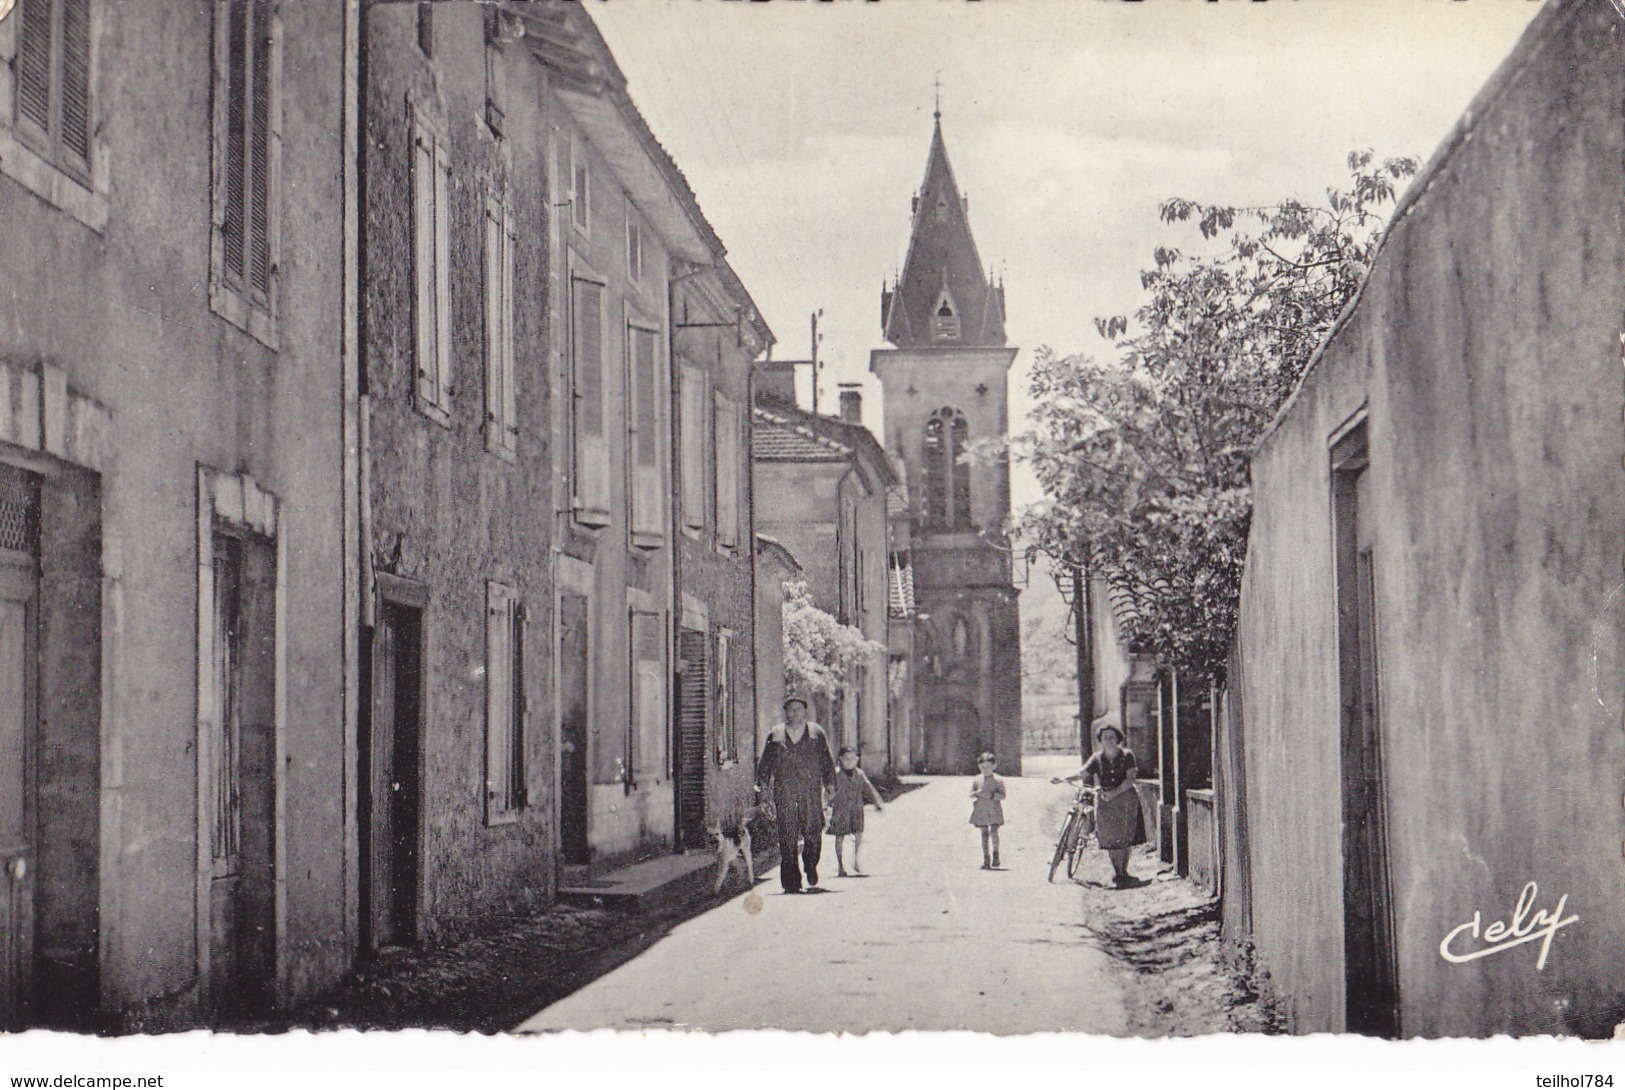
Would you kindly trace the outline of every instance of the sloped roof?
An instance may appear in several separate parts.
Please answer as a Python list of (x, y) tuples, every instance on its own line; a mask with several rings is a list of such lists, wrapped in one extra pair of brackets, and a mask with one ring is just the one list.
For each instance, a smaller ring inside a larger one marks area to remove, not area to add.
[[(982, 347), (1005, 345), (1003, 287), (991, 283), (982, 265), (970, 227), (966, 203), (957, 186), (947, 154), (939, 115), (934, 130), (923, 183), (915, 197), (911, 233), (902, 272), (892, 290), (882, 292), (882, 318), (884, 339), (900, 348), (940, 345)], [(933, 333), (933, 317), (942, 304), (948, 303), (959, 321), (958, 337), (940, 338)]]
[(863, 426), (844, 422), (837, 418), (812, 413), (784, 399), (763, 394), (759, 396), (753, 411), (753, 458), (765, 461), (829, 461), (848, 460), (867, 466), (875, 486), (889, 489), (900, 480), (893, 463), (874, 436)]

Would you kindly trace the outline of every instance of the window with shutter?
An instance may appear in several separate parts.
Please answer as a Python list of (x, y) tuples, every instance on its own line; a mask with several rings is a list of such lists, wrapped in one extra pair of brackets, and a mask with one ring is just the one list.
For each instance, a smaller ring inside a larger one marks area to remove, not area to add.
[(733, 677), (733, 634), (725, 629), (717, 632), (714, 676), (715, 682), (713, 706), (715, 714), (715, 751), (718, 765), (738, 760)]
[(660, 612), (632, 609), (630, 613), (630, 654), (631, 709), (628, 743), (630, 767), (635, 781), (651, 785), (665, 778), (668, 760), (664, 615)]
[(571, 280), (571, 463), (576, 519), (590, 525), (605, 525), (609, 520), (609, 455), (604, 418), (604, 284), (577, 276)]
[(680, 382), (681, 495), (683, 526), (696, 531), (703, 530), (705, 523), (705, 462), (706, 440), (709, 430), (707, 385), (704, 372), (700, 368), (685, 364), (681, 369)]
[(211, 300), (218, 313), (273, 346), (276, 305), (277, 248), (276, 236), (278, 128), (278, 29), (272, 0), (227, 0), (215, 7), (216, 41), (214, 143), (215, 147), (213, 247)]
[(91, 183), (90, 169), (92, 121), (91, 84), (91, 0), (20, 0), (16, 10), (15, 102), (17, 128), (24, 139), (51, 164), (88, 188)]
[(419, 409), (442, 424), (449, 422), (451, 368), (449, 264), (449, 206), (450, 160), (443, 142), (422, 123), (414, 124), (411, 179), (413, 206), (414, 316), (416, 373), (415, 396)]
[(495, 582), (488, 583), (487, 608), (486, 702), (486, 811), (488, 823), (511, 818), (526, 805), (525, 790), (524, 729), (525, 697), (523, 664), (524, 646), (524, 610), (511, 588)]
[(647, 548), (658, 547), (665, 538), (665, 491), (661, 471), (662, 428), (660, 407), (662, 399), (660, 335), (657, 330), (634, 325), (628, 327), (628, 342), (630, 346), (629, 393), (632, 403), (629, 415), (629, 459), (631, 466), (630, 522), (634, 544)]
[(485, 432), (487, 449), (511, 454), (516, 451), (518, 430), (516, 406), (514, 344), (513, 252), (517, 243), (513, 211), (501, 200), (495, 196), (487, 198), (484, 222), (485, 246), (485, 295), (486, 413)]
[(716, 527), (718, 546), (731, 549), (737, 547), (740, 516), (739, 503), (739, 412), (734, 402), (718, 393), (716, 397), (714, 411), (716, 442)]

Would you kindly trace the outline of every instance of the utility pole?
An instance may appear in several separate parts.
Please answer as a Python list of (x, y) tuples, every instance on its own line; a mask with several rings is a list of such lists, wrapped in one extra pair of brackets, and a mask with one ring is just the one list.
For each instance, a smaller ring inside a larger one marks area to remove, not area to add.
[(818, 347), (821, 339), (818, 330), (818, 324), (823, 312), (821, 308), (812, 313), (810, 321), (811, 329), (811, 346), (810, 351), (812, 378), (812, 411), (815, 416), (818, 412), (819, 388), (819, 370)]
[(1092, 754), (1093, 741), (1091, 731), (1095, 693), (1095, 681), (1092, 648), (1092, 607), (1087, 562), (1073, 566), (1073, 608), (1077, 670), (1078, 714), (1080, 733), (1080, 754), (1085, 763)]

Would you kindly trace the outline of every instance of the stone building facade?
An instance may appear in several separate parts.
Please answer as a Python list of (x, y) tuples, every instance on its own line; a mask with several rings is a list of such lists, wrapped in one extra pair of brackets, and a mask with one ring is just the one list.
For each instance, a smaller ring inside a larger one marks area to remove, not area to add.
[(367, 948), (453, 938), (512, 919), (543, 903), (552, 892), (554, 754), (547, 712), (551, 663), (551, 388), (547, 365), (555, 314), (547, 290), (551, 190), (543, 165), (552, 143), (545, 71), (525, 46), (522, 21), (490, 4), (373, 4), (366, 7), (366, 135), (362, 168), (366, 428), (366, 525), (368, 594), (363, 610), (366, 677), (358, 751), (359, 917)]
[(339, 977), (355, 951), (347, 910), (347, 695), (352, 677), (344, 442), (344, 190), (347, 23), (342, 5), (244, 0), (204, 5), (117, 4), (102, 0), (22, 0), (0, 25), (0, 253), (13, 274), (11, 314), (0, 332), (0, 941), (0, 1025), (148, 1030), (229, 1021), (308, 996)]
[(872, 351), (869, 370), (879, 377), (885, 392), (885, 443), (903, 464), (913, 517), (909, 561), (914, 586), (913, 681), (922, 737), (919, 770), (937, 773), (974, 773), (978, 751), (994, 750), (1002, 772), (1019, 775), (1021, 764), (1020, 640), (1018, 602), (1005, 526), (1011, 503), (1009, 466), (968, 461), (971, 443), (1004, 436), (1008, 430), (1007, 375), (1018, 350), (1006, 341), (1004, 288), (982, 266), (968, 221), (968, 201), (959, 192), (947, 155), (938, 114), (923, 182), (913, 199), (911, 236), (900, 277), (882, 296), (882, 332), (892, 348)]
[[(1252, 943), (1292, 1029), (1419, 1037), (1568, 1033), (1610, 1037), (1625, 999), (1619, 859), (1625, 831), (1618, 776), (1624, 762), (1620, 557), (1625, 554), (1625, 493), (1621, 493), (1620, 322), (1625, 309), (1625, 239), (1619, 216), (1625, 185), (1625, 21), (1607, 0), (1556, 0), (1546, 6), (1399, 204), (1373, 270), (1258, 449), (1253, 468), (1255, 503), (1236, 652), (1217, 760), (1227, 934)], [(1509, 920), (1524, 934), (1561, 904), (1566, 922), (1550, 939), (1500, 947)]]
[(778, 647), (755, 635), (755, 556), (750, 452), (753, 361), (774, 342), (749, 295), (726, 262), (690, 269), (673, 281), (672, 359), (677, 421), (672, 538), (676, 545), (678, 599), (673, 713), (678, 845), (686, 849), (707, 845), (720, 818), (747, 808), (754, 797), (757, 656), (764, 645), (771, 655)]
[(765, 369), (757, 393), (753, 439), (757, 529), (784, 546), (801, 565), (814, 604), (880, 645), (872, 658), (834, 702), (816, 698), (815, 716), (829, 731), (833, 744), (858, 747), (863, 767), (872, 774), (885, 774), (896, 767), (888, 725), (889, 610), (887, 569), (890, 552), (888, 494), (897, 480), (889, 457), (863, 425), (809, 412), (795, 406), (788, 367)]

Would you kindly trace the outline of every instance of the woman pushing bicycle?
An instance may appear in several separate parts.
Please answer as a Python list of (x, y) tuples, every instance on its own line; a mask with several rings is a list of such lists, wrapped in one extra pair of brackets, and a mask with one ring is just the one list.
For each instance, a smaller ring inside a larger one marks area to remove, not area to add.
[(1123, 734), (1115, 724), (1106, 723), (1097, 728), (1096, 741), (1100, 748), (1091, 756), (1079, 773), (1069, 777), (1052, 779), (1054, 783), (1093, 780), (1099, 789), (1098, 799), (1096, 837), (1099, 846), (1108, 853), (1114, 872), (1114, 884), (1121, 889), (1140, 884), (1128, 871), (1128, 860), (1133, 847), (1146, 842), (1146, 831), (1138, 796), (1134, 788), (1137, 772), (1136, 760), (1132, 751), (1123, 746)]

